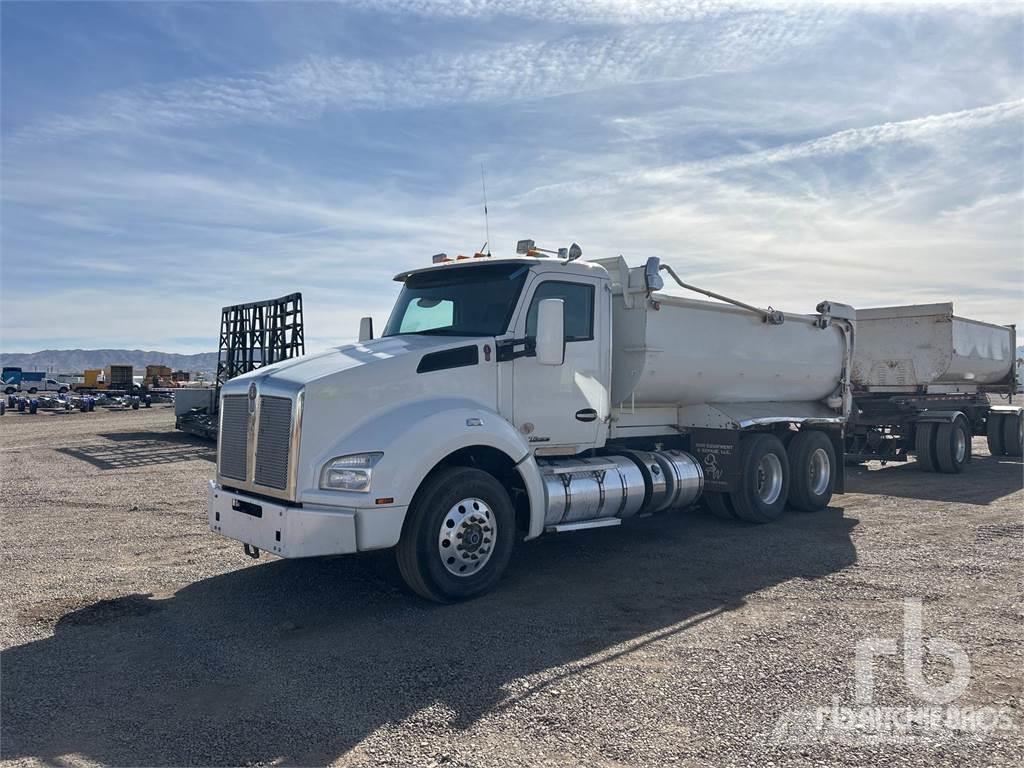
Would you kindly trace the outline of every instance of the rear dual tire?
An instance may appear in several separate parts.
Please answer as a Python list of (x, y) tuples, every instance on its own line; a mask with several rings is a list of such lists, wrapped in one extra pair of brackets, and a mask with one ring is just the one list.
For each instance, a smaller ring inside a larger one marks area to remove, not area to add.
[(918, 464), (923, 471), (950, 474), (957, 474), (962, 472), (971, 459), (971, 446), (972, 434), (969, 423), (964, 415), (958, 415), (950, 422), (919, 422), (916, 427), (915, 444), (915, 451)]
[(992, 456), (1005, 456), (1020, 457), (1024, 451), (1024, 417), (1021, 413), (1014, 413), (994, 412), (990, 411), (987, 417), (986, 433), (989, 450)]
[(740, 478), (738, 490), (730, 493), (710, 493), (706, 496), (707, 506), (716, 517), (755, 523), (771, 522), (779, 517), (787, 505), (801, 511), (813, 512), (827, 507), (834, 492), (836, 460), (835, 449), (827, 434), (816, 430), (807, 430), (796, 433), (786, 448), (776, 436), (769, 434), (750, 434), (742, 437), (738, 455)]
[(724, 518), (731, 518), (753, 523), (764, 523), (773, 521), (781, 515), (786, 505), (789, 485), (789, 460), (784, 446), (778, 438), (769, 434), (744, 435), (740, 444), (737, 458), (740, 469), (740, 479), (736, 490), (727, 494), (709, 494), (708, 505), (714, 515)]
[(827, 507), (834, 492), (836, 459), (834, 444), (824, 432), (813, 430), (806, 430), (795, 434), (788, 447), (789, 460), (792, 474), (789, 496), (790, 506), (801, 511), (815, 512)]

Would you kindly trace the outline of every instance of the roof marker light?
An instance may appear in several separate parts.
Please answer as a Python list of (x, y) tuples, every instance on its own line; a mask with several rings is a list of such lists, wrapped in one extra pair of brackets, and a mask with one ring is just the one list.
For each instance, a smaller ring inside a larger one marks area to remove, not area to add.
[(432, 258), (432, 263), (435, 264), (443, 263), (452, 261), (447, 255), (446, 253), (435, 254)]

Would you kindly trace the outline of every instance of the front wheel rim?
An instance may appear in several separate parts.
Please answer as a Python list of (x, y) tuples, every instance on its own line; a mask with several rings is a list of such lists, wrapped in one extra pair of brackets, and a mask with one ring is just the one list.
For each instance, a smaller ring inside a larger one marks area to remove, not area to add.
[(809, 463), (809, 483), (812, 493), (816, 496), (824, 495), (827, 489), (830, 479), (831, 469), (829, 457), (827, 451), (822, 448), (818, 448), (811, 455)]
[(783, 482), (783, 471), (782, 464), (778, 456), (773, 453), (766, 453), (757, 464), (756, 491), (759, 498), (764, 505), (771, 505), (775, 503), (781, 494)]
[(497, 522), (493, 510), (484, 500), (475, 497), (461, 500), (452, 506), (441, 522), (438, 538), (438, 554), (446, 570), (454, 576), (462, 578), (474, 575), (482, 570), (493, 554), (498, 532)]

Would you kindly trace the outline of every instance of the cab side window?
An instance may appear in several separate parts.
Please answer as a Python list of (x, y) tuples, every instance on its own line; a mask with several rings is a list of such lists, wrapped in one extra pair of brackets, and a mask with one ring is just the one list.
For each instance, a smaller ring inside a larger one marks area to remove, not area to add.
[(561, 299), (564, 303), (564, 333), (566, 342), (591, 340), (593, 336), (594, 310), (594, 287), (590, 285), (558, 281), (545, 281), (536, 288), (528, 312), (526, 326), (526, 336), (531, 339), (536, 337), (539, 302), (545, 299)]

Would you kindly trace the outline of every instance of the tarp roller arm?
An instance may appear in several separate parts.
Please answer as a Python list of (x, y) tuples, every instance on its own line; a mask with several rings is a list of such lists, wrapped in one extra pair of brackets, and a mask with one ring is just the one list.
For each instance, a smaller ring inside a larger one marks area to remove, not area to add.
[(780, 311), (771, 308), (765, 309), (759, 308), (714, 292), (697, 287), (682, 281), (672, 268), (666, 264), (660, 264), (659, 268), (669, 274), (675, 281), (681, 287), (747, 310), (761, 316), (764, 322), (774, 325), (782, 325), (785, 320), (785, 315)]

